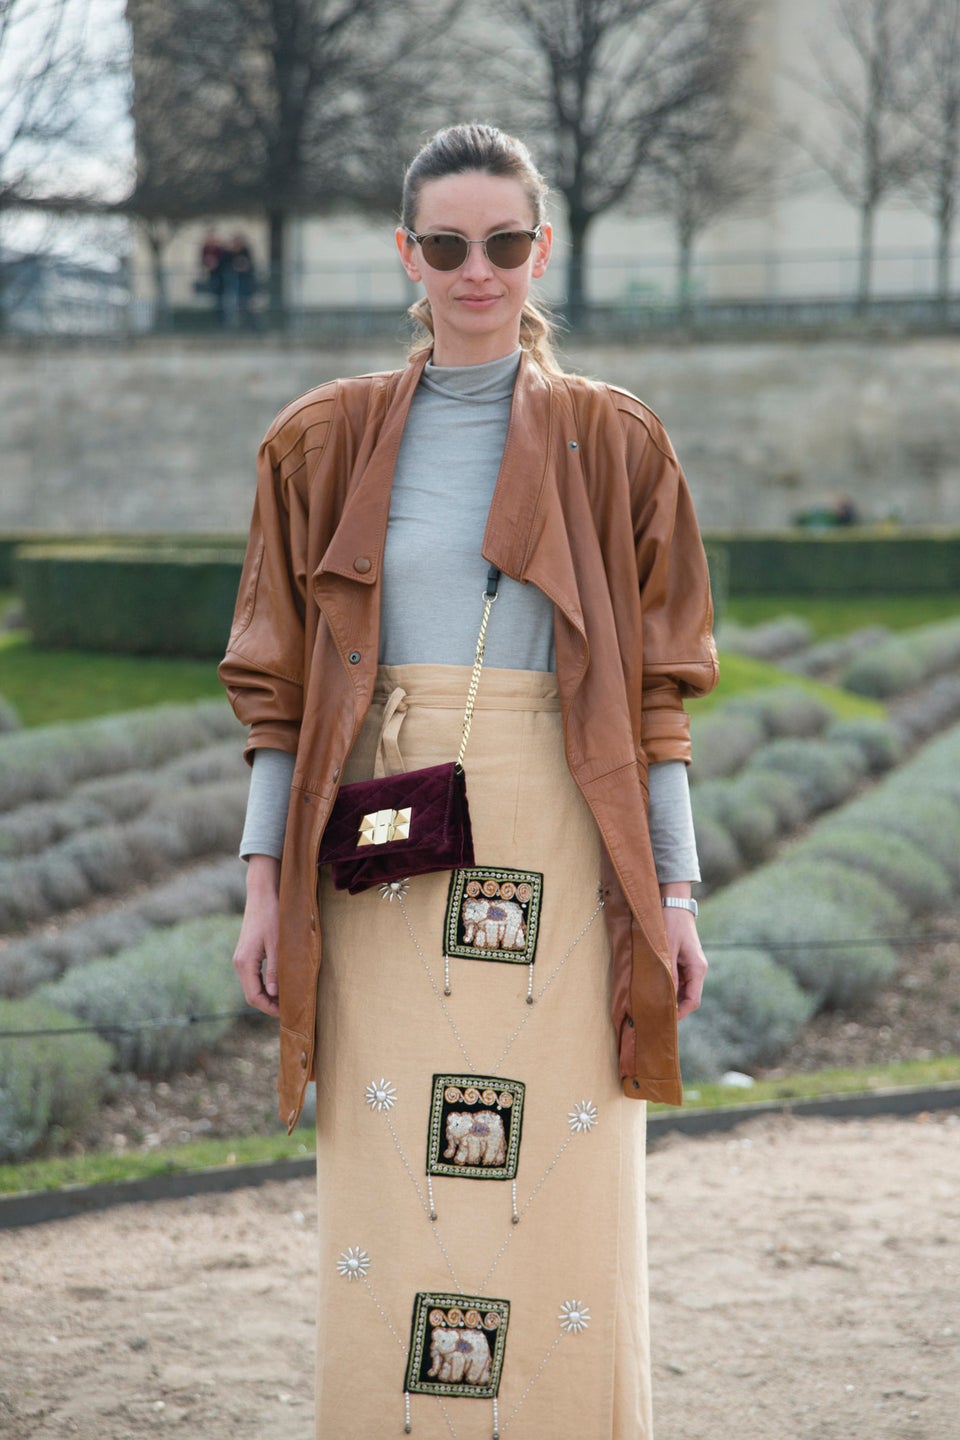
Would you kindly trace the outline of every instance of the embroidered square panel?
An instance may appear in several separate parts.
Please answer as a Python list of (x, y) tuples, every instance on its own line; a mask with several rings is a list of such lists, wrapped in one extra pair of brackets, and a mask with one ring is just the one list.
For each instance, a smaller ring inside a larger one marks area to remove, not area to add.
[(534, 960), (538, 936), (543, 888), (543, 874), (487, 866), (452, 871), (445, 922), (444, 953), (448, 956), (526, 964)]
[(474, 1179), (512, 1180), (517, 1175), (525, 1089), (523, 1082), (495, 1077), (434, 1074), (429, 1126), (426, 1174), (436, 1176), (456, 1176)]
[(510, 1301), (428, 1292), (415, 1295), (411, 1341), (405, 1384), (407, 1392), (459, 1397), (492, 1398), (498, 1394), (502, 1369), (510, 1307)]

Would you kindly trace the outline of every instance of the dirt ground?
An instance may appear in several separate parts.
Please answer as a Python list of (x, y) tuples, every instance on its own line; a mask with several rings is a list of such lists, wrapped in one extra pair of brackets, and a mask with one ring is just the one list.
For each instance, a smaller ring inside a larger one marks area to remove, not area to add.
[[(648, 1176), (657, 1440), (954, 1440), (960, 1431), (960, 1114), (906, 1120), (832, 1121), (781, 1118), (750, 1121), (729, 1135), (697, 1139), (671, 1137), (651, 1152)], [(0, 1233), (0, 1434), (11, 1440), (127, 1440), (162, 1432), (215, 1440), (310, 1440), (313, 1330), (312, 1182), (292, 1181), (220, 1196), (125, 1207), (69, 1221)], [(439, 1440), (429, 1421), (415, 1426), (421, 1440)], [(551, 1440), (525, 1434), (518, 1416), (515, 1440)]]

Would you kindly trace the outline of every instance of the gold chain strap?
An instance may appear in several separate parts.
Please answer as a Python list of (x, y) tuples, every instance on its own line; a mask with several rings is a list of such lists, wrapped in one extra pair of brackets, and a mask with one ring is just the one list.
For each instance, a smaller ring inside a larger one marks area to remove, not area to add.
[(492, 607), (498, 596), (497, 591), (490, 593), (486, 590), (483, 594), (484, 609), (478, 636), (475, 659), (466, 704), (463, 726), (462, 738), (456, 764), (461, 769), (472, 724), (475, 703), (478, 690), (484, 655), (486, 631)]

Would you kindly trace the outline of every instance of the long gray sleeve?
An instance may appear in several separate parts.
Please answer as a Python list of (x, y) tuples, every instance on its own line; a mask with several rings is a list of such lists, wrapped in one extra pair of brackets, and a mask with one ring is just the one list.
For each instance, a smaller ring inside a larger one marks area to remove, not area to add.
[(280, 860), (282, 853), (295, 758), (286, 751), (265, 748), (255, 750), (250, 782), (245, 824), (240, 849), (241, 858), (246, 859), (255, 854), (266, 854)]
[(658, 883), (697, 881), (701, 878), (696, 845), (687, 771), (684, 761), (674, 760), (651, 764), (649, 768), (649, 806), (648, 819)]
[[(700, 879), (686, 767), (682, 760), (651, 764), (649, 772), (649, 825), (659, 883)], [(255, 751), (244, 831), (240, 849), (241, 858), (247, 859), (254, 854), (266, 854), (280, 859), (282, 850), (295, 757), (286, 752), (268, 748)]]

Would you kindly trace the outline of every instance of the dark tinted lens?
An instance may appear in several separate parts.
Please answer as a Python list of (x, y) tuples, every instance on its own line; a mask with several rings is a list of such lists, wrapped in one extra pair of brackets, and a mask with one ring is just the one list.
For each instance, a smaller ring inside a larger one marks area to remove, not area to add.
[(519, 267), (527, 260), (531, 252), (532, 242), (529, 233), (521, 231), (505, 231), (489, 236), (486, 241), (485, 248), (489, 260), (495, 267), (511, 269)]
[(450, 233), (439, 233), (424, 236), (421, 241), (421, 249), (424, 259), (432, 268), (442, 271), (452, 271), (464, 264), (469, 249), (463, 237)]

